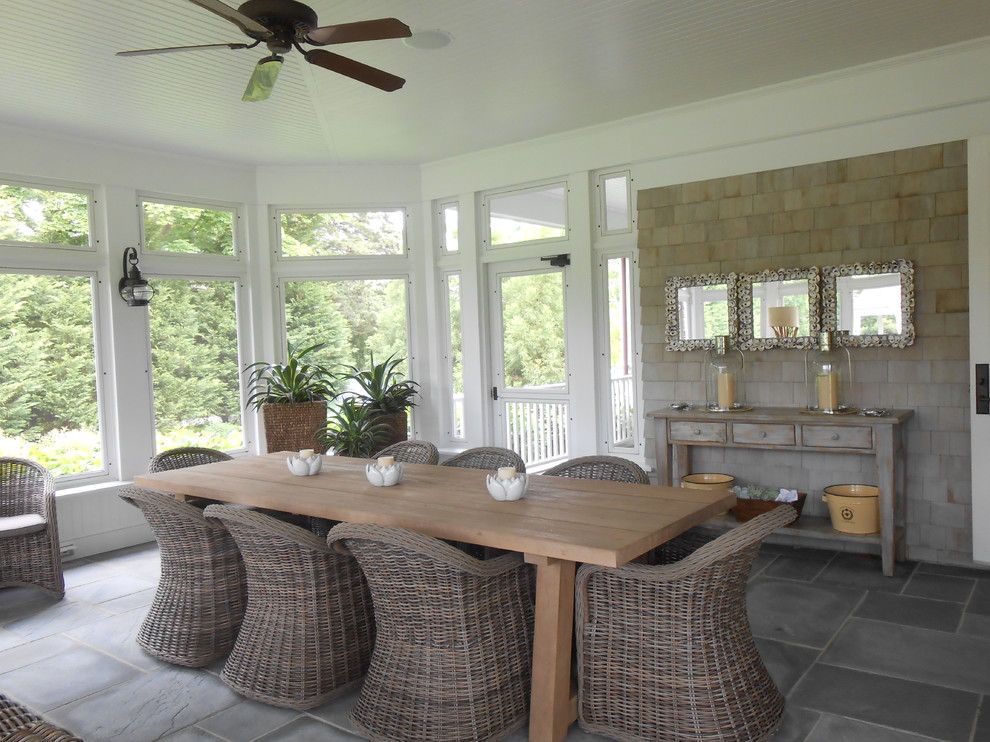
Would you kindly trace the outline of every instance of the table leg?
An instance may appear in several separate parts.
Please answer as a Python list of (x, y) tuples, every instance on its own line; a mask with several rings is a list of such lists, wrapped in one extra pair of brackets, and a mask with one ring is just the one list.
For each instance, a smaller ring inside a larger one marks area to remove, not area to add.
[(655, 457), (657, 469), (658, 486), (671, 486), (671, 455), (670, 446), (667, 433), (667, 420), (664, 418), (657, 418), (655, 426)]
[(876, 458), (879, 495), (879, 503), (882, 568), (884, 576), (893, 576), (895, 568), (895, 501), (902, 493), (896, 492), (895, 457), (895, 450), (893, 432), (890, 425), (879, 425), (874, 428), (875, 432), (877, 452)]
[(672, 486), (681, 487), (681, 477), (690, 473), (690, 450), (689, 446), (682, 444), (673, 444)]
[(526, 555), (526, 561), (536, 565), (537, 573), (529, 741), (534, 742), (561, 742), (566, 738), (568, 726), (576, 719), (576, 708), (571, 699), (571, 657), (573, 626), (575, 563), (536, 555)]

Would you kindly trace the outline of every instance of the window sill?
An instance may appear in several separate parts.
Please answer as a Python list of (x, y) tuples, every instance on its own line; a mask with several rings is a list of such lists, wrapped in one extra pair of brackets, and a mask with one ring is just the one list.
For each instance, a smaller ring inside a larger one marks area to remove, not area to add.
[(132, 481), (101, 481), (101, 482), (79, 485), (58, 489), (55, 494), (57, 498), (67, 497), (88, 496), (96, 493), (109, 492), (132, 484)]

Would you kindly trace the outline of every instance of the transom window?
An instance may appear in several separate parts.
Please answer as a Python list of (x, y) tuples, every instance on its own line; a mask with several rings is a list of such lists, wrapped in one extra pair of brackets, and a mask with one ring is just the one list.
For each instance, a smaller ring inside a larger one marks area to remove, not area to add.
[(33, 245), (88, 247), (94, 245), (91, 230), (91, 193), (81, 190), (51, 189), (8, 182), (0, 182), (0, 241)]
[(458, 202), (450, 202), (441, 204), (439, 212), (440, 226), (441, 248), (444, 253), (459, 253), (459, 248), (458, 236), (459, 224), (458, 222), (459, 214)]
[(487, 209), (489, 246), (493, 247), (547, 240), (559, 240), (567, 237), (567, 188), (565, 182), (552, 185), (493, 193), (486, 196), (484, 200)]
[(174, 202), (142, 199), (140, 203), (142, 223), (143, 247), (144, 251), (170, 253), (230, 256), (235, 255), (235, 227), (237, 216), (235, 209), (215, 206), (199, 206)]
[(599, 200), (599, 228), (601, 236), (629, 233), (632, 229), (630, 187), (630, 178), (628, 172), (614, 172), (600, 175), (598, 184)]
[(276, 212), (279, 250), (282, 256), (292, 258), (301, 257), (350, 257), (404, 255), (406, 250), (405, 233), (405, 211), (401, 209), (381, 209), (377, 210), (280, 210)]

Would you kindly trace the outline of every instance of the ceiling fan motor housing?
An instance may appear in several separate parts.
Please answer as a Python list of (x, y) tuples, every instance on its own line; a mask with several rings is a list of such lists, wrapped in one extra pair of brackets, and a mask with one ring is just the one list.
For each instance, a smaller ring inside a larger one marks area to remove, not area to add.
[(266, 27), (272, 32), (272, 36), (263, 40), (271, 51), (276, 54), (291, 51), (293, 41), (304, 42), (310, 30), (318, 27), (318, 18), (316, 12), (308, 6), (295, 0), (248, 0), (239, 6), (238, 10)]

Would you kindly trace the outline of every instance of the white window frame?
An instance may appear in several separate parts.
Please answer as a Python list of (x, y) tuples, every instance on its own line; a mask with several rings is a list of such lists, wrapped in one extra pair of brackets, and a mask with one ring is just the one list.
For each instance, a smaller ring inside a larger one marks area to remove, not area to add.
[[(462, 421), (464, 429), (461, 436), (455, 435), (456, 421), (453, 375), (453, 358), (454, 350), (451, 343), (452, 320), (450, 314), (449, 277), (456, 275), (459, 280), (458, 299), (461, 305), (461, 329), (462, 347), (460, 351), (463, 357), (463, 316), (464, 294), (463, 272), (460, 268), (441, 271), (439, 284), (442, 295), (441, 308), (442, 333), (443, 341), (440, 347), (441, 357), (441, 366), (444, 370), (443, 381), (441, 385), (444, 401), (441, 421), (444, 431), (446, 444), (463, 445), (466, 441), (466, 420)], [(464, 394), (466, 398), (466, 384)], [(464, 402), (462, 397), (462, 411)]]
[[(434, 212), (435, 221), (434, 226), (437, 236), (437, 242), (441, 256), (458, 256), (461, 254), (460, 245), (460, 215), (461, 209), (459, 200), (455, 199), (444, 199), (437, 202)], [(458, 249), (453, 251), (449, 250), (446, 240), (446, 223), (445, 210), (451, 207), (455, 208), (457, 213), (458, 225)]]
[[(139, 242), (139, 252), (142, 258), (165, 258), (171, 260), (221, 261), (229, 263), (240, 263), (244, 244), (241, 207), (239, 204), (201, 199), (191, 199), (140, 191), (137, 194), (136, 205), (138, 216)], [(230, 212), (233, 216), (232, 225), (233, 255), (221, 255), (206, 253), (185, 253), (148, 249), (145, 231), (144, 207), (145, 203), (191, 207), (206, 210)]]
[(110, 421), (105, 413), (110, 399), (111, 391), (107, 388), (108, 378), (103, 359), (111, 356), (107, 354), (108, 344), (104, 336), (104, 318), (100, 300), (103, 281), (98, 270), (63, 269), (44, 267), (9, 267), (5, 266), (0, 269), (0, 274), (67, 276), (89, 278), (91, 287), (94, 367), (94, 380), (97, 403), (97, 413), (101, 448), (102, 468), (86, 472), (56, 476), (55, 480), (59, 489), (99, 483), (111, 479), (111, 470), (116, 457), (116, 452), (111, 446), (112, 437), (109, 430)]
[[(632, 202), (633, 180), (631, 172), (627, 167), (602, 171), (595, 176), (595, 213), (597, 228), (597, 238), (632, 235), (636, 232), (637, 215)], [(624, 176), (626, 180), (626, 190), (627, 212), (629, 216), (628, 227), (623, 229), (607, 230), (607, 210), (605, 181), (618, 176)]]
[[(289, 206), (276, 206), (270, 208), (275, 261), (278, 264), (290, 265), (305, 264), (317, 261), (363, 261), (404, 260), (409, 257), (409, 209), (405, 206), (393, 204), (336, 207), (332, 206), (301, 207)], [(386, 211), (398, 211), (402, 213), (403, 224), (402, 231), (402, 252), (370, 255), (331, 255), (285, 256), (282, 249), (281, 214), (288, 213), (317, 214), (322, 213), (354, 213), (383, 212)]]
[(95, 186), (85, 184), (18, 177), (7, 177), (0, 174), (0, 185), (6, 185), (58, 192), (83, 194), (88, 198), (89, 243), (85, 245), (70, 245), (58, 243), (48, 243), (12, 240), (0, 240), (0, 247), (11, 247), (20, 249), (47, 250), (54, 250), (89, 253), (96, 253), (101, 244), (101, 240), (97, 234), (96, 217), (96, 208), (97, 202)]
[[(245, 360), (250, 350), (251, 324), (247, 288), (244, 277), (238, 274), (209, 274), (154, 272), (144, 271), (144, 275), (154, 287), (155, 280), (172, 281), (183, 280), (193, 282), (226, 281), (234, 284), (235, 315), (235, 323), (237, 338), (238, 393), (243, 445), (239, 448), (227, 450), (226, 453), (234, 455), (245, 454), (252, 451), (255, 436), (253, 425), (249, 422), (250, 414), (245, 405), (247, 394), (244, 372)], [(150, 328), (151, 317), (149, 313), (148, 322), (147, 349), (148, 355), (149, 392), (151, 405), (152, 445), (157, 454), (162, 452), (157, 449), (157, 421), (155, 413), (155, 399), (154, 372), (151, 354), (153, 349)]]
[[(482, 218), (481, 231), (483, 252), (497, 252), (521, 247), (549, 245), (569, 241), (571, 237), (570, 212), (569, 203), (570, 185), (566, 178), (559, 178), (541, 182), (490, 190), (482, 192), (480, 197)], [(563, 187), (564, 191), (563, 205), (564, 211), (564, 235), (560, 237), (521, 241), (497, 245), (492, 245), (491, 238), (491, 198), (510, 194), (514, 195), (548, 190), (558, 186)]]

